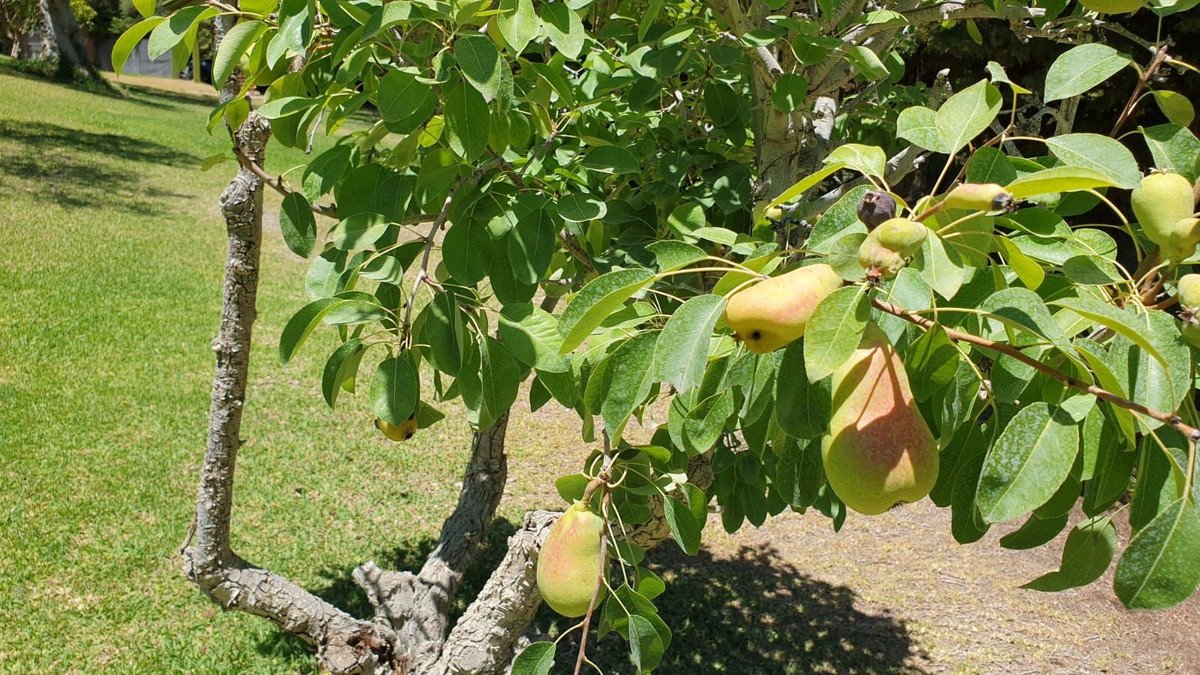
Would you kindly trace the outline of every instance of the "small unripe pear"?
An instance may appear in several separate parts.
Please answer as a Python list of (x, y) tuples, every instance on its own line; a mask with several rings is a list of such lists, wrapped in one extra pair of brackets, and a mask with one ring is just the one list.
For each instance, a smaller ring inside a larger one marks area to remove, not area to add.
[(859, 253), (859, 261), (863, 268), (867, 270), (869, 275), (876, 278), (891, 279), (906, 265), (905, 257), (895, 250), (885, 246), (876, 238), (872, 236), (878, 229), (870, 233), (860, 246)]
[(880, 328), (869, 322), (858, 347), (844, 364), (832, 374), (833, 410), (828, 434), (822, 441), (822, 455), (826, 476), (835, 493), (851, 509), (867, 515), (883, 513), (898, 504), (915, 502), (927, 496), (936, 482), (939, 467), (938, 446), (914, 400), (902, 360)]
[(1177, 296), (1180, 304), (1183, 308), (1196, 313), (1196, 309), (1200, 309), (1200, 274), (1193, 273), (1189, 273), (1180, 278), (1177, 287)]
[(765, 209), (764, 216), (768, 219), (777, 222), (784, 220), (784, 210), (779, 206), (772, 206)]
[(870, 191), (863, 195), (857, 207), (857, 214), (860, 221), (864, 223), (869, 232), (882, 223), (895, 217), (897, 206), (893, 197), (886, 192)]
[(963, 209), (981, 211), (1010, 211), (1014, 207), (1015, 201), (1011, 194), (1002, 186), (995, 184), (964, 183), (954, 188), (947, 195), (943, 203), (945, 208), (954, 209)]
[(738, 339), (742, 341), (751, 352), (763, 354), (776, 350), (803, 336), (807, 323), (816, 307), (824, 298), (842, 285), (841, 277), (828, 265), (818, 264), (800, 268), (760, 282), (733, 295), (727, 303), (724, 312), (725, 320)]
[[(584, 502), (576, 502), (553, 525), (538, 556), (536, 572), (536, 583), (543, 600), (555, 611), (566, 617), (577, 617), (586, 614), (600, 577), (607, 568), (606, 556), (601, 556), (601, 541), (604, 535), (604, 520), (589, 509)], [(604, 587), (601, 585), (601, 596), (596, 600), (603, 599)]]
[(1154, 173), (1143, 178), (1139, 186), (1132, 190), (1130, 199), (1133, 212), (1149, 239), (1159, 246), (1161, 255), (1166, 260), (1178, 262), (1192, 255), (1200, 236), (1200, 229), (1192, 216), (1194, 208), (1193, 186), (1189, 180), (1182, 175), (1171, 173)]
[(391, 424), (379, 419), (374, 420), (376, 428), (380, 430), (386, 438), (393, 441), (400, 442), (408, 440), (414, 435), (418, 428), (415, 412), (412, 416), (400, 424), (396, 425)]
[(875, 237), (880, 244), (895, 251), (905, 257), (910, 257), (916, 253), (928, 236), (929, 229), (921, 223), (912, 220), (901, 218), (892, 218), (882, 224), (868, 236)]

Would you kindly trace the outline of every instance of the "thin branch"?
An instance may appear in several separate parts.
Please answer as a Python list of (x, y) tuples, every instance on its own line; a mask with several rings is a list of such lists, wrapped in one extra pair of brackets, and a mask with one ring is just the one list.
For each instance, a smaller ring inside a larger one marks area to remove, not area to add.
[(1153, 58), (1142, 74), (1131, 93), (1130, 97), (1108, 136), (1115, 138), (1131, 116), (1135, 109), (1144, 89), (1153, 78), (1159, 69), (1168, 58), (1167, 45), (1164, 44), (1156, 50)]
[[(270, 175), (257, 163), (247, 156), (236, 144), (233, 149), (239, 165), (250, 171), (265, 184), (283, 196), (287, 196), (295, 192), (283, 184), (281, 179)], [(311, 204), (312, 212), (337, 220), (338, 216), (336, 206), (332, 205)]]
[[(1177, 414), (1160, 411), (1132, 401), (1089, 383), (1074, 378), (1025, 354), (1018, 349), (1009, 345), (942, 326), (946, 334), (950, 340), (968, 343), (1009, 356), (1070, 387), (1091, 394), (1116, 406), (1147, 416), (1172, 427), (1194, 442), (1200, 440), (1200, 430), (1185, 423)], [(935, 321), (912, 313), (902, 308), (872, 297), (872, 305), (880, 310), (903, 319), (926, 329), (930, 329), (938, 325)]]

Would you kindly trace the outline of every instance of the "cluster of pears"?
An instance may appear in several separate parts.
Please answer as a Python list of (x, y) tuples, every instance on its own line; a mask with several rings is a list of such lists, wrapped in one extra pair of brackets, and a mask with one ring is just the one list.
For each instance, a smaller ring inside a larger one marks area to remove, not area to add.
[[(605, 520), (590, 509), (584, 501), (574, 503), (553, 525), (539, 553), (536, 569), (536, 583), (543, 600), (557, 613), (570, 618), (578, 617), (587, 613), (599, 578), (607, 568), (607, 557), (602, 551), (602, 540), (605, 535)], [(601, 585), (601, 594), (606, 589)]]
[(419, 427), (417, 419), (417, 414), (415, 411), (410, 417), (400, 424), (391, 424), (381, 419), (375, 419), (374, 424), (387, 439), (397, 442), (402, 442), (411, 439), (415, 434)]
[(939, 467), (938, 446), (915, 402), (901, 358), (880, 328), (870, 321), (854, 353), (832, 376), (833, 411), (828, 433), (822, 440), (822, 456), (827, 479), (836, 494), (849, 508), (866, 515), (880, 514), (899, 504), (915, 502), (927, 496), (936, 482)]
[(1174, 173), (1159, 172), (1147, 175), (1131, 193), (1131, 205), (1135, 216), (1149, 239), (1159, 247), (1162, 260), (1174, 263), (1179, 263), (1191, 256), (1200, 242), (1200, 219), (1194, 217), (1195, 203), (1193, 184), (1184, 176)]

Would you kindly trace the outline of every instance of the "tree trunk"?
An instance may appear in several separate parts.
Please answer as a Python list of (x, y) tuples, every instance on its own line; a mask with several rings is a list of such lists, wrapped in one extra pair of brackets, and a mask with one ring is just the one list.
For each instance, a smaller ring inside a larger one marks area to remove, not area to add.
[(58, 68), (59, 76), (69, 79), (80, 77), (99, 80), (99, 75), (87, 58), (83, 42), (82, 31), (74, 17), (69, 4), (69, 0), (40, 0), (40, 5), (48, 27), (52, 33), (57, 50)]

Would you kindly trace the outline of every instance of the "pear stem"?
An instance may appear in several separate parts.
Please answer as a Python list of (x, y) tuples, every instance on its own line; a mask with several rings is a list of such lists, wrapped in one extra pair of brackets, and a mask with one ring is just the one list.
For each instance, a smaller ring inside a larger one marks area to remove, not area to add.
[[(1029, 356), (1009, 345), (942, 326), (946, 336), (951, 340), (973, 344), (989, 350), (1007, 355), (1068, 386), (1093, 395), (1112, 404), (1154, 419), (1174, 428), (1194, 443), (1200, 441), (1200, 430), (1183, 422), (1179, 415), (1150, 408), (1068, 375)], [(883, 312), (896, 316), (926, 329), (939, 325), (934, 321), (915, 314), (897, 306), (872, 297), (872, 305)]]

